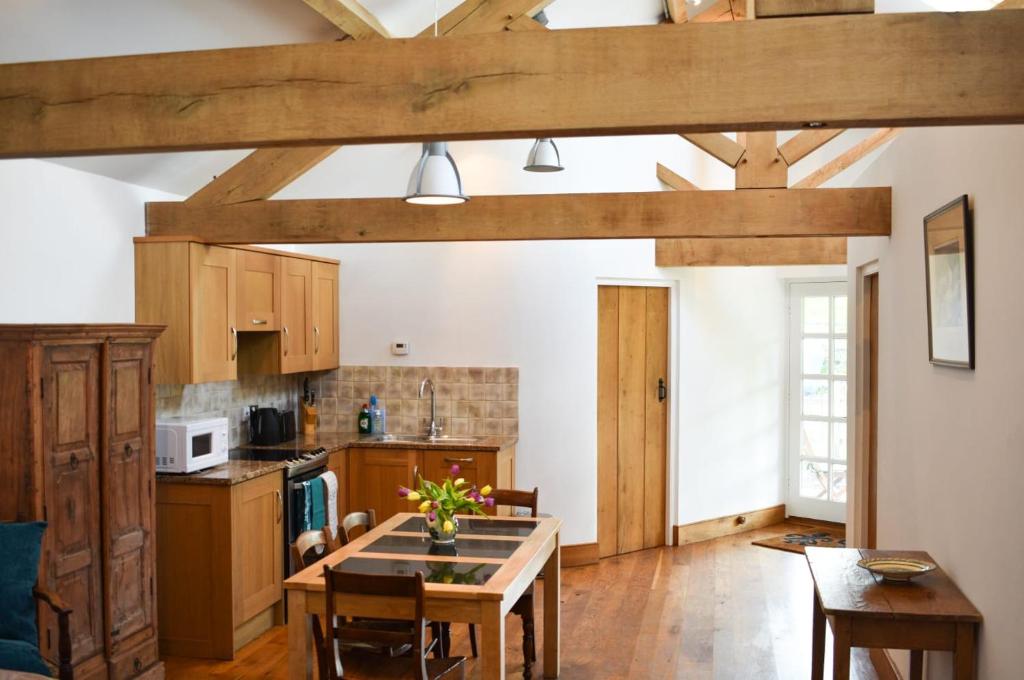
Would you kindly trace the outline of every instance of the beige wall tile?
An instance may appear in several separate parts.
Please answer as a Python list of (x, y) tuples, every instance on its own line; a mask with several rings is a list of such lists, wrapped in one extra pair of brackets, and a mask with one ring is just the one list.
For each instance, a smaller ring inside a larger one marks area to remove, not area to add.
[(473, 384), (485, 383), (485, 369), (481, 368), (466, 368), (468, 377), (465, 382)]

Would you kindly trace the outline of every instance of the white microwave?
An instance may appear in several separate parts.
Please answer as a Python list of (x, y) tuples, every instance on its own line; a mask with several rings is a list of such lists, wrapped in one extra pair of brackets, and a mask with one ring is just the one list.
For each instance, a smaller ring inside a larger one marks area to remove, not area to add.
[(228, 430), (228, 421), (226, 417), (200, 419), (196, 418), (177, 417), (157, 420), (156, 428), (156, 468), (158, 472), (191, 473), (227, 462), (229, 445)]

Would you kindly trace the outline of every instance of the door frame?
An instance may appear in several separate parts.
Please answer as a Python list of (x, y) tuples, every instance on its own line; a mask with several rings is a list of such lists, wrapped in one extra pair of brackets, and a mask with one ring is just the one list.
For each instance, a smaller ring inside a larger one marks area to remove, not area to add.
[(870, 413), (872, 390), (868, 349), (870, 342), (870, 298), (873, 275), (881, 290), (882, 278), (879, 261), (875, 259), (856, 268), (856, 274), (850, 282), (850, 299), (855, 303), (849, 306), (852, 316), (849, 337), (856, 340), (849, 345), (848, 356), (848, 372), (852, 382), (850, 386), (851, 404), (854, 408), (848, 433), (848, 459), (851, 468), (847, 498), (847, 534), (849, 547), (867, 547), (871, 509), (869, 476), (872, 472), (869, 465), (871, 428), (877, 429), (877, 423), (870, 423)]
[[(678, 352), (679, 348), (679, 281), (671, 279), (657, 279), (597, 277), (592, 292), (593, 299), (595, 339), (594, 347), (595, 413), (594, 429), (595, 439), (593, 462), (595, 473), (595, 492), (597, 487), (596, 471), (598, 463), (596, 407), (596, 391), (598, 368), (596, 339), (598, 318), (597, 314), (598, 288), (602, 286), (628, 286), (669, 289), (669, 317), (667, 326), (669, 331), (667, 405), (668, 417), (666, 427), (666, 489), (665, 545), (673, 545), (674, 527), (677, 521), (678, 471), (678, 413), (675, 407), (679, 372)], [(595, 514), (595, 540), (597, 536), (598, 502), (595, 494), (594, 510)]]

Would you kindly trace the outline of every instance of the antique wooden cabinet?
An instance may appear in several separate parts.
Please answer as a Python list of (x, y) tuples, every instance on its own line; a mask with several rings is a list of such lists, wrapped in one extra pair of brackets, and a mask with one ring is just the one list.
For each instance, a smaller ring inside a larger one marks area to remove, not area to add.
[[(61, 596), (71, 607), (72, 652), (76, 678), (161, 678), (164, 671), (157, 654), (155, 559), (153, 343), (164, 327), (137, 325), (0, 325), (0, 466), (0, 521), (47, 520), (38, 581)], [(45, 657), (55, 659), (57, 651), (56, 621), (40, 609), (40, 647)]]

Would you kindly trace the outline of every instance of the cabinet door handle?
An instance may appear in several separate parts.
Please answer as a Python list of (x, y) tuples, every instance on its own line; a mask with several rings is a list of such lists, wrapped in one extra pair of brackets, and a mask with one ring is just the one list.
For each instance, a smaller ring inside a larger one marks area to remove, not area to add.
[(133, 450), (130, 443), (126, 443), (124, 447), (124, 453), (126, 460), (131, 458), (132, 454), (133, 454)]
[(450, 464), (459, 463), (473, 463), (475, 458), (471, 457), (460, 458), (452, 457), (445, 457), (444, 460), (447, 463), (452, 463)]
[(281, 490), (275, 490), (276, 498), (276, 522), (280, 523), (282, 519), (282, 509), (283, 505), (282, 494)]
[(314, 326), (313, 331), (314, 329), (314, 353), (318, 354), (320, 346), (320, 332), (318, 326)]
[(290, 339), (288, 328), (287, 326), (282, 326), (284, 343), (283, 353), (286, 357), (289, 351)]
[(418, 465), (414, 465), (413, 471), (413, 475), (412, 486), (415, 487), (417, 478), (418, 478), (419, 474), (419, 470)]
[(251, 322), (252, 325), (257, 326), (263, 325), (267, 325), (268, 321), (264, 319), (252, 319)]
[(664, 378), (659, 378), (658, 385), (658, 398), (659, 402), (664, 402), (667, 397), (667, 389), (666, 384)]
[(72, 453), (69, 458), (69, 465), (72, 470), (77, 470), (79, 464), (79, 460), (76, 454)]
[(236, 328), (232, 327), (230, 329), (233, 339), (233, 349), (231, 359), (233, 361), (237, 358), (238, 350), (238, 332)]

